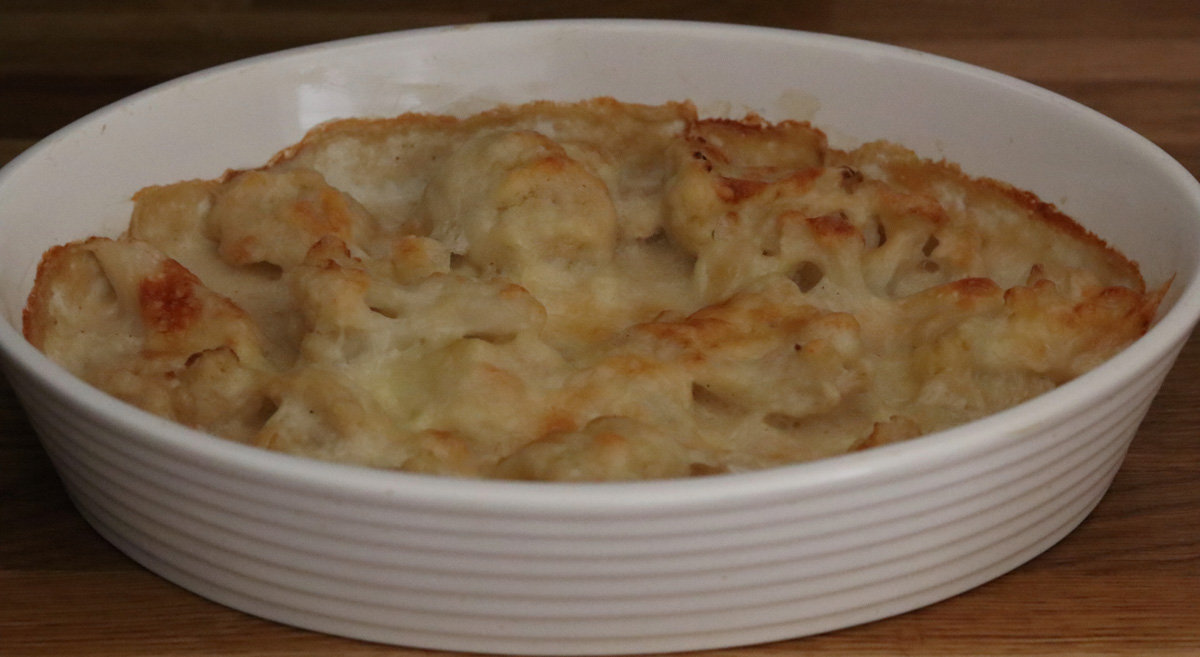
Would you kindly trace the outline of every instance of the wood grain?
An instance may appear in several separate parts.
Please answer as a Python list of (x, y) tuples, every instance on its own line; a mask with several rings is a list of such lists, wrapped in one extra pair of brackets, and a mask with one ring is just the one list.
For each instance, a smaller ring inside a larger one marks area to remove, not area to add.
[[(983, 2), (860, 0), (793, 2), (706, 0), (518, 1), (500, 4), (476, 0), (412, 1), (225, 0), (87, 1), (0, 0), (0, 162), (6, 162), (52, 131), (113, 100), (203, 67), (287, 47), (368, 33), (452, 23), (563, 17), (675, 18), (755, 24), (840, 34), (903, 45), (1003, 71), (1057, 91), (1119, 120), (1158, 144), (1196, 174), (1200, 171), (1200, 5), (1192, 0), (1073, 2), (993, 0)], [(1079, 529), (1049, 551), (1010, 574), (953, 599), (892, 619), (815, 637), (713, 653), (749, 657), (790, 654), (888, 656), (911, 655), (1200, 655), (1200, 419), (1200, 339), (1190, 341), (1156, 400), (1107, 497)], [(10, 388), (0, 380), (0, 655), (436, 655), (324, 636), (257, 619), (205, 601), (143, 570), (101, 539), (72, 508)]]

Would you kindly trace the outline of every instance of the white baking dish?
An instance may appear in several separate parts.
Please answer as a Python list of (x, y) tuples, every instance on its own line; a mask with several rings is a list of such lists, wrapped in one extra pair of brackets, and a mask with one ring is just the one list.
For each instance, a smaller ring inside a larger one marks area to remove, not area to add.
[[(284, 623), (363, 639), (439, 649), (538, 654), (626, 653), (711, 648), (795, 637), (879, 619), (953, 596), (1022, 564), (1070, 532), (1102, 497), (1158, 387), (1200, 314), (1200, 185), (1170, 157), (1135, 133), (1067, 99), (1001, 75), (921, 53), (849, 39), (763, 28), (646, 21), (561, 21), (468, 26), (383, 35), (294, 50), (201, 72), (127, 99), (74, 123), (23, 154), (0, 173), (0, 360), (80, 511), (109, 541), (160, 575), (217, 602)], [(411, 110), (466, 113), (499, 102), (600, 96), (650, 103), (692, 98), (707, 113), (756, 111), (771, 119), (810, 118), (839, 141), (886, 138), (1034, 191), (1139, 261), (1151, 285), (1175, 278), (1159, 321), (1144, 338), (1100, 368), (1040, 398), (966, 426), (888, 447), (768, 471), (685, 480), (589, 485), (456, 480), (337, 465), (250, 448), (173, 425), (106, 396), (50, 362), (20, 337), (21, 312), (41, 253), (50, 246), (96, 233), (117, 234), (128, 221), (130, 195), (140, 187), (258, 165), (320, 121), (343, 116), (392, 115)]]

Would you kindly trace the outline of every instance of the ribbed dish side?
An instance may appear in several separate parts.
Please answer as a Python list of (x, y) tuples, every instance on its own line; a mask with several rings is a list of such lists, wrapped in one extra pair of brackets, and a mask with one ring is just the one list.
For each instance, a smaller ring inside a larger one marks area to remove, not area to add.
[(695, 627), (693, 615), (683, 619), (658, 618), (653, 621), (653, 632), (638, 636), (631, 635), (628, 627), (618, 627), (616, 633), (589, 627), (547, 638), (545, 621), (463, 617), (444, 629), (422, 624), (406, 625), (396, 613), (376, 608), (346, 608), (337, 601), (319, 597), (308, 601), (291, 599), (287, 590), (281, 595), (274, 591), (264, 598), (262, 590), (246, 593), (207, 572), (210, 564), (183, 563), (183, 570), (132, 544), (100, 522), (97, 527), (118, 546), (160, 574), (193, 591), (234, 608), (301, 627), (369, 640), (440, 649), (537, 654), (592, 654), (645, 652), (747, 644), (824, 632), (901, 613), (952, 596), (998, 576), (1043, 551), (1075, 527), (1098, 501), (1119, 462), (1119, 455), (1108, 472), (1101, 472), (1096, 484), (1081, 491), (1080, 500), (1093, 500), (1072, 516), (1067, 509), (1030, 530), (1046, 532), (1046, 537), (1030, 545), (1026, 535), (1008, 539), (1013, 548), (1010, 557), (997, 559), (987, 552), (970, 555), (967, 566), (978, 566), (956, 578), (942, 576), (942, 566), (898, 588), (902, 590), (892, 598), (864, 603), (850, 592), (851, 605), (828, 600), (821, 602), (822, 611), (812, 616), (795, 616), (791, 605), (779, 604), (772, 610), (787, 617), (783, 621), (765, 622), (759, 609), (737, 609), (720, 616), (738, 621), (721, 628)]

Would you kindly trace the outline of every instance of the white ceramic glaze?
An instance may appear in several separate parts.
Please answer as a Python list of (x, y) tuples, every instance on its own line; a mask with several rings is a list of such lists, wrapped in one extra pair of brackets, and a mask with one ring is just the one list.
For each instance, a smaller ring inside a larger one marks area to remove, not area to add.
[[(78, 509), (112, 543), (160, 575), (223, 604), (297, 626), (376, 641), (442, 649), (531, 654), (627, 653), (711, 648), (795, 637), (880, 619), (952, 596), (1019, 566), (1070, 532), (1103, 496), (1147, 407), (1200, 313), (1200, 186), (1180, 165), (1138, 135), (1069, 100), (1007, 77), (925, 54), (848, 39), (761, 28), (641, 21), (563, 21), (442, 28), (351, 40), (266, 56), (193, 75), (127, 99), (67, 127), (16, 159), (0, 173), (0, 358)], [(143, 186), (258, 165), (319, 121), (346, 115), (391, 115), (410, 110), (468, 113), (495, 102), (599, 96), (651, 103), (688, 98), (709, 112), (754, 110), (772, 119), (810, 118), (840, 140), (887, 138), (1031, 189), (1137, 259), (1152, 284), (1176, 276), (1159, 322), (1142, 340), (1092, 373), (1019, 407), (957, 429), (866, 452), (762, 472), (688, 480), (592, 485), (463, 481), (321, 463), (250, 448), (184, 429), (105, 396), (53, 365), (19, 337), (20, 315), (40, 255), (48, 246), (98, 232), (115, 235), (128, 222), (129, 196)]]

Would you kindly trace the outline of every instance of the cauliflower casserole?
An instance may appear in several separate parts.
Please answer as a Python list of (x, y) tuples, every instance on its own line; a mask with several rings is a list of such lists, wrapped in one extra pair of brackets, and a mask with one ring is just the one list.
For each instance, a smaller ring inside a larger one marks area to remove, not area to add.
[(150, 412), (225, 438), (306, 457), (425, 473), (515, 479), (589, 481), (679, 477), (760, 469), (866, 449), (959, 425), (1020, 403), (1086, 372), (1141, 336), (1154, 317), (1162, 291), (1147, 291), (1136, 265), (1035, 196), (881, 141), (840, 152), (808, 123), (699, 118), (691, 103), (644, 106), (597, 99), (573, 104), (539, 102), (458, 118), (413, 113), (390, 119), (349, 119), (320, 126), (262, 168), (144, 189), (137, 194), (129, 230), (117, 239), (97, 237), (53, 248), (44, 257), (25, 311), (24, 332), (33, 344), (88, 383)]

